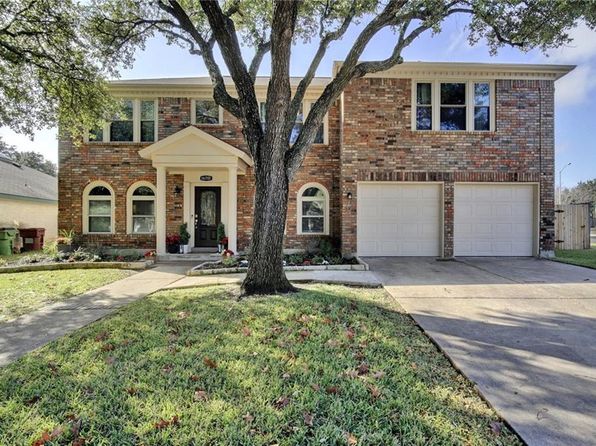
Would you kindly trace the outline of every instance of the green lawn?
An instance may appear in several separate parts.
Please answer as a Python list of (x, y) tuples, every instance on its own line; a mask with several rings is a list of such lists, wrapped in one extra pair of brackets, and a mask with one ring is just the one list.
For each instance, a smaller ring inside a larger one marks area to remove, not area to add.
[(596, 245), (592, 245), (592, 249), (582, 250), (556, 250), (556, 260), (562, 262), (596, 269)]
[(0, 371), (0, 444), (31, 444), (37, 440), (53, 440), (53, 444), (87, 444), (110, 445), (428, 445), (521, 445), (519, 439), (502, 425), (498, 417), (476, 393), (471, 383), (458, 373), (415, 324), (383, 291), (318, 285), (289, 296), (263, 297), (236, 302), (234, 288), (214, 287), (159, 292), (129, 306), (111, 316), (28, 355)]
[(6, 273), (0, 274), (0, 322), (8, 320), (30, 312), (48, 304), (66, 299), (131, 275), (132, 271), (113, 269), (87, 269), (83, 270), (67, 270)]

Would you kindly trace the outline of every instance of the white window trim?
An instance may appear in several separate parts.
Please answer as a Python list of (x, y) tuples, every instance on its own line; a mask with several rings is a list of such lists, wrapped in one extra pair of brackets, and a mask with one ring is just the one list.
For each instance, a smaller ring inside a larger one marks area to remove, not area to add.
[[(157, 194), (156, 187), (151, 183), (147, 181), (139, 181), (134, 183), (128, 188), (127, 193), (127, 234), (136, 235), (151, 234), (155, 234), (155, 232), (133, 232), (133, 200), (142, 201), (154, 201), (154, 212), (157, 213), (156, 202), (156, 198)], [(133, 196), (134, 191), (138, 188), (144, 186), (148, 187), (154, 192), (155, 196)], [(156, 219), (156, 215), (152, 216)]]
[(158, 99), (146, 98), (119, 98), (123, 100), (131, 100), (133, 107), (133, 141), (111, 141), (111, 136), (110, 132), (111, 126), (111, 121), (104, 122), (103, 133), (103, 140), (90, 140), (87, 131), (84, 138), (84, 143), (118, 143), (122, 144), (131, 143), (142, 143), (147, 144), (153, 141), (141, 141), (141, 101), (149, 101), (153, 100), (155, 105), (154, 108), (154, 133), (155, 137), (153, 142), (157, 142), (159, 138), (158, 131), (159, 127), (158, 118)]
[[(493, 80), (479, 79), (464, 79), (454, 78), (424, 79), (412, 79), (411, 98), (411, 130), (415, 132), (468, 133), (487, 133), (496, 131), (496, 100), (495, 83)], [(440, 83), (466, 83), (466, 130), (440, 130)], [(490, 116), (489, 118), (490, 126), (489, 130), (474, 130), (474, 83), (488, 83), (490, 86)], [(431, 83), (432, 130), (417, 130), (416, 125), (417, 95), (417, 83)]]
[[(312, 143), (318, 145), (328, 145), (329, 141), (328, 128), (329, 128), (328, 121), (328, 113), (326, 113), (322, 121), (323, 125), (323, 143)], [(305, 100), (302, 102), (303, 108), (302, 107), (303, 116), (303, 125), (314, 102)], [(261, 104), (265, 103), (266, 100), (260, 99), (258, 100), (259, 106), (259, 111), (261, 111)], [(262, 117), (261, 120), (262, 123)]]
[[(314, 182), (310, 182), (303, 185), (299, 190), (297, 194), (297, 235), (329, 235), (329, 194), (327, 189), (322, 184)], [(309, 232), (302, 232), (302, 201), (320, 201), (313, 198), (315, 197), (302, 197), (303, 193), (310, 187), (314, 187), (319, 189), (323, 192), (325, 205), (324, 214), (324, 231), (319, 233)]]
[[(202, 98), (197, 98), (191, 99), (191, 125), (197, 125), (196, 118), (196, 100), (203, 101), (214, 101), (213, 98), (204, 98), (200, 97)], [(224, 124), (223, 115), (223, 107), (219, 106), (218, 107), (219, 114), (218, 119), (218, 123), (214, 124), (209, 124), (203, 123), (197, 124), (203, 126), (216, 126)]]
[[(82, 225), (84, 234), (95, 234), (102, 235), (115, 233), (115, 194), (113, 189), (106, 181), (93, 181), (84, 188), (82, 196), (83, 204), (83, 220)], [(110, 232), (89, 232), (89, 203), (90, 199), (110, 201), (111, 207), (111, 213)], [(89, 194), (91, 190), (99, 185), (107, 188), (111, 194), (109, 197), (105, 196), (90, 196)]]

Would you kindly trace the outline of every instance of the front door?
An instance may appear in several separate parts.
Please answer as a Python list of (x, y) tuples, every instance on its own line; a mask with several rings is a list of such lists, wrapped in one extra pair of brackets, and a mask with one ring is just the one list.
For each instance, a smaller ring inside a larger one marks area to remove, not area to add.
[(217, 236), (217, 227), (221, 219), (221, 187), (195, 187), (195, 247), (216, 247), (218, 243)]

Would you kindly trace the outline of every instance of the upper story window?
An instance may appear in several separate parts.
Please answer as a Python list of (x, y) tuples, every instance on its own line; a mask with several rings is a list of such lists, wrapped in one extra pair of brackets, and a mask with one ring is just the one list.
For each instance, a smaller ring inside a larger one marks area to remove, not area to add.
[(217, 125), (223, 123), (222, 109), (211, 99), (197, 99), (192, 101), (191, 120), (191, 124), (208, 125)]
[(121, 114), (117, 118), (117, 120), (112, 121), (110, 125), (110, 141), (128, 141), (132, 142), (134, 139), (134, 121), (133, 100), (124, 100)]
[(151, 100), (142, 100), (140, 104), (140, 136), (141, 142), (151, 142), (155, 141), (156, 108), (155, 101)]
[[(295, 122), (290, 135), (290, 144), (294, 144), (296, 141), (301, 131), (307, 115), (313, 103), (307, 102), (305, 103), (301, 103)], [(327, 117), (326, 115), (323, 121), (317, 130), (313, 144), (326, 144), (327, 135), (326, 134), (326, 129)], [(266, 104), (262, 101), (260, 104), (260, 114), (263, 127), (265, 124)]]
[(112, 122), (108, 123), (102, 128), (89, 130), (89, 141), (102, 142), (153, 142), (157, 140), (157, 100), (153, 99), (124, 99), (122, 102), (122, 111), (116, 116)]
[(490, 81), (455, 81), (449, 82), (433, 81), (414, 82), (412, 102), (416, 104), (412, 116), (412, 128), (421, 131), (433, 130), (448, 131), (489, 131), (494, 130), (495, 122), (493, 106), (494, 98), (494, 84)]

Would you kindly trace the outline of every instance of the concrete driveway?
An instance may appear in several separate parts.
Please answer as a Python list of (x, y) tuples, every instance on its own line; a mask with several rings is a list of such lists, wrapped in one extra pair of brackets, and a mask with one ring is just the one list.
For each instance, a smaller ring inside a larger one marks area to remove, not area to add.
[(513, 427), (529, 445), (596, 445), (596, 270), (529, 258), (464, 258), (457, 261), (439, 261), (428, 258), (366, 258), (372, 271), (383, 283), (385, 287), (441, 347), (461, 371), (476, 384), (484, 396)]

